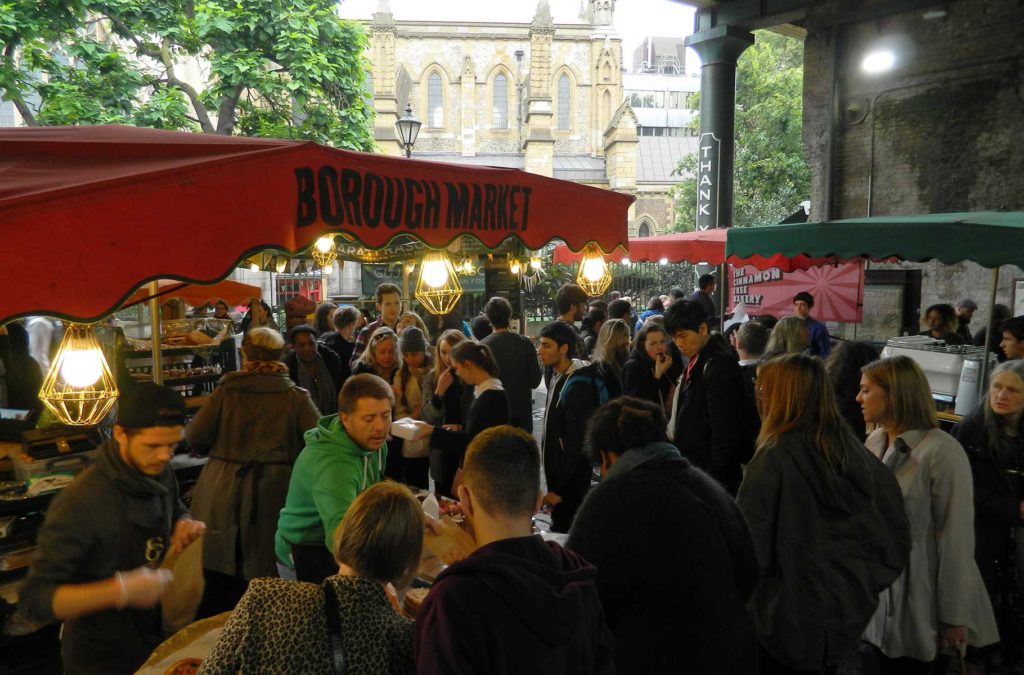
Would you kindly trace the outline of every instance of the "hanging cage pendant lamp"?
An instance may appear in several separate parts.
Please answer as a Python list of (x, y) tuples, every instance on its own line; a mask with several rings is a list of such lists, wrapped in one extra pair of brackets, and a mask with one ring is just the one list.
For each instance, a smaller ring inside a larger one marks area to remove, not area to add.
[(420, 266), (420, 270), (415, 292), (415, 297), (426, 309), (429, 313), (437, 315), (446, 314), (453, 310), (461, 297), (463, 290), (455, 269), (447, 254), (443, 251), (435, 251), (425, 255)]
[(108, 413), (120, 394), (91, 325), (69, 324), (54, 361), (44, 380), (39, 397), (47, 408), (51, 410), (62, 423), (77, 426), (97, 425)]
[(599, 296), (606, 292), (610, 285), (612, 280), (610, 272), (601, 250), (596, 244), (591, 243), (586, 246), (576, 279), (576, 283), (590, 296)]
[(311, 255), (314, 261), (322, 268), (332, 265), (337, 258), (337, 253), (336, 244), (333, 236), (325, 235), (317, 240), (311, 250)]

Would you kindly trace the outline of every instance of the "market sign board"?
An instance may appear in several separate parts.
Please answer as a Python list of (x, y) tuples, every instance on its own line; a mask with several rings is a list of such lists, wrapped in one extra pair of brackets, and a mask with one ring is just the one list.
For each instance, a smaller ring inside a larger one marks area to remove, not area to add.
[(738, 303), (746, 305), (748, 316), (771, 315), (779, 318), (793, 314), (793, 297), (800, 291), (807, 291), (816, 299), (812, 314), (816, 320), (849, 323), (859, 323), (863, 317), (864, 273), (863, 262), (858, 261), (815, 267), (793, 272), (783, 272), (776, 268), (760, 270), (753, 266), (729, 266), (730, 274), (729, 312), (734, 311)]
[(713, 133), (707, 132), (701, 135), (698, 148), (698, 158), (697, 187), (698, 195), (697, 206), (696, 229), (702, 231), (718, 227), (721, 147), (721, 142)]

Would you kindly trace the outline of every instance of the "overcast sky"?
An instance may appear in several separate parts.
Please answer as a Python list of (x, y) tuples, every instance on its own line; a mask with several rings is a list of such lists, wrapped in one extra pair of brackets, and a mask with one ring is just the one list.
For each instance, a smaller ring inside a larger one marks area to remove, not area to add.
[[(662, 37), (683, 37), (692, 32), (694, 9), (670, 0), (619, 0), (615, 6), (614, 19), (615, 27), (623, 39), (623, 57), (627, 68), (631, 67), (633, 51), (647, 35)], [(528, 23), (535, 13), (537, 3), (532, 0), (517, 0), (513, 2), (499, 2), (491, 0), (389, 0), (392, 13), (396, 20), (479, 21), (498, 21)], [(549, 0), (555, 23), (580, 23), (579, 14), (581, 0)], [(379, 0), (342, 0), (340, 13), (344, 18), (369, 19), (377, 8)], [(688, 69), (695, 67), (696, 58), (689, 49)]]

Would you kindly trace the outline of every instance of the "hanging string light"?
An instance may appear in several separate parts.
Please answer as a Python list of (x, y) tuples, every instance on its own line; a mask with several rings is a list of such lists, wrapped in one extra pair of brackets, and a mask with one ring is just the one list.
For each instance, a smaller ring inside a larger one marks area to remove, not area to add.
[(445, 251), (435, 251), (425, 255), (421, 264), (415, 294), (416, 299), (432, 314), (439, 315), (451, 312), (462, 296), (463, 290), (454, 266)]
[(598, 296), (603, 294), (611, 284), (611, 277), (608, 266), (600, 249), (596, 244), (590, 242), (585, 249), (576, 279), (576, 283), (590, 296)]
[(322, 268), (332, 264), (337, 258), (337, 251), (334, 237), (330, 235), (325, 235), (317, 240), (311, 250), (311, 255), (314, 261)]
[(91, 326), (78, 324), (69, 324), (56, 356), (44, 380), (39, 397), (46, 407), (64, 424), (82, 426), (98, 424), (107, 414), (119, 395), (116, 384)]

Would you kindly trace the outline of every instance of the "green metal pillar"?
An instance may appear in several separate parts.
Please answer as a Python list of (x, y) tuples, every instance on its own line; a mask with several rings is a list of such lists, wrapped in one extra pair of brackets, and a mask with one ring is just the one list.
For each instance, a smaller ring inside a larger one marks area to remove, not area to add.
[[(754, 43), (754, 36), (748, 31), (732, 26), (718, 26), (692, 34), (686, 38), (685, 44), (697, 52), (701, 60), (700, 119), (700, 137), (698, 151), (698, 194), (696, 228), (700, 230), (731, 226), (733, 213), (733, 176), (735, 133), (735, 97), (737, 60), (744, 50)], [(716, 302), (723, 323), (727, 305), (726, 300), (729, 286), (726, 264), (719, 267)]]

